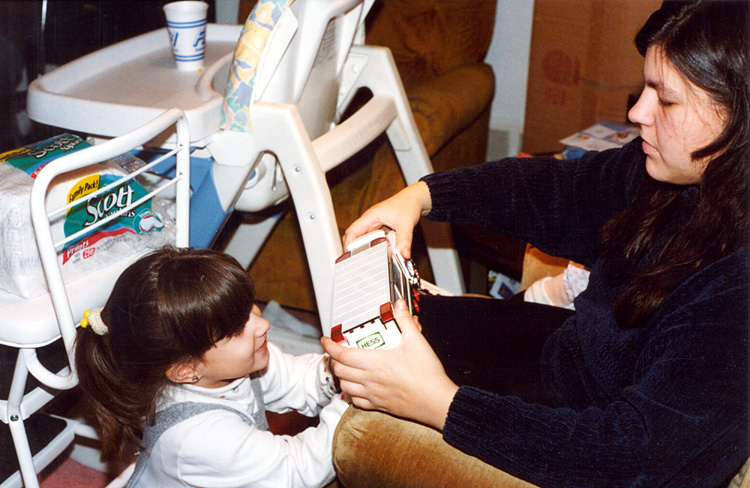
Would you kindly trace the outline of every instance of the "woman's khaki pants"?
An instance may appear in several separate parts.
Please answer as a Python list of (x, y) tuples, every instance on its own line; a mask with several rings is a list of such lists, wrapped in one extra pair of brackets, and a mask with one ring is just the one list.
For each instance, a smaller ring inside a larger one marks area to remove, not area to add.
[(465, 488), (474, 487), (535, 488), (531, 484), (514, 477), (456, 449), (444, 441), (440, 432), (420, 424), (398, 418), (379, 412), (362, 410), (352, 406), (344, 414), (337, 428), (333, 443), (333, 459), (340, 484), (347, 488), (376, 487), (399, 487), (422, 488), (457, 487)]

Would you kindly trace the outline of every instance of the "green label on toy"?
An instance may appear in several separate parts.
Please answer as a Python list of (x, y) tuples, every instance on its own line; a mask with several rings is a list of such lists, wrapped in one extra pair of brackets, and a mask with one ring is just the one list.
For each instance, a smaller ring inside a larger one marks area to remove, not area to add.
[(370, 335), (360, 339), (356, 343), (357, 347), (365, 349), (374, 349), (379, 348), (385, 345), (385, 340), (380, 332), (377, 332)]

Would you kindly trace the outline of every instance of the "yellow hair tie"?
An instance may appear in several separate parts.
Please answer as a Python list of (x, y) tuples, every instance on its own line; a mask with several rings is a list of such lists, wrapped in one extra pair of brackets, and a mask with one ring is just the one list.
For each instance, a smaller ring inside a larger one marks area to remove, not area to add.
[(81, 320), (80, 324), (82, 328), (85, 328), (89, 326), (89, 322), (88, 318), (91, 311), (90, 310), (86, 310), (83, 315), (84, 315), (83, 319)]
[(98, 335), (102, 336), (108, 333), (108, 328), (104, 322), (101, 317), (101, 307), (96, 309), (88, 310), (84, 312), (84, 317), (81, 321), (80, 324), (82, 328), (86, 328), (90, 326), (93, 331)]

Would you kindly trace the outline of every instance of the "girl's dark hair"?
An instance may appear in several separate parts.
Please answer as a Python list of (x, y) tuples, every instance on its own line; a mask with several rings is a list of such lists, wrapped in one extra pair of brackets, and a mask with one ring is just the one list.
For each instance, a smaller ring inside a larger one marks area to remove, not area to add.
[(711, 158), (697, 186), (697, 205), (685, 215), (683, 198), (685, 187), (660, 183), (647, 176), (627, 210), (609, 222), (602, 231), (602, 241), (611, 269), (630, 285), (616, 300), (614, 307), (618, 322), (626, 326), (642, 326), (675, 287), (698, 270), (748, 244), (748, 145), (750, 141), (750, 78), (748, 71), (748, 11), (750, 3), (746, 1), (665, 1), (660, 9), (652, 14), (635, 38), (636, 47), (643, 56), (649, 46), (658, 46), (682, 76), (708, 93), (715, 103), (726, 111), (726, 126), (715, 140), (692, 154), (694, 160)]
[(249, 317), (255, 298), (254, 287), (248, 274), (234, 258), (216, 251), (163, 248), (145, 256), (127, 268), (118, 279), (101, 315), (109, 333), (100, 336), (88, 329), (80, 329), (77, 340), (75, 356), (80, 385), (93, 401), (95, 414), (103, 430), (102, 460), (116, 460), (122, 457), (124, 448), (139, 443), (143, 419), (153, 416), (157, 399), (168, 381), (166, 374), (171, 367), (182, 362), (199, 359), (218, 341), (241, 333)]

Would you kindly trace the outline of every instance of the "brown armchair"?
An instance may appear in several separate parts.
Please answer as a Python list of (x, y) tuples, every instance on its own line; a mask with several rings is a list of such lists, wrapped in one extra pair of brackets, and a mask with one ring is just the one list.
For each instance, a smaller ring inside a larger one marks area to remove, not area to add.
[[(435, 0), (376, 0), (367, 18), (366, 43), (390, 48), (406, 90), (417, 126), (436, 171), (482, 163), (485, 158), (487, 143), (490, 107), (494, 92), (494, 76), (491, 67), (483, 62), (491, 39), (494, 24), (496, 0), (469, 0), (458, 2)], [(263, 301), (275, 300), (283, 305), (308, 310), (316, 310), (314, 292), (297, 221), (289, 204), (290, 213), (283, 218), (249, 269), (256, 285), (258, 299)], [(340, 233), (367, 208), (403, 188), (405, 184), (393, 152), (385, 137), (380, 137), (364, 151), (327, 174)], [(241, 4), (240, 19), (245, 20), (255, 2), (251, 0)], [(418, 262), (422, 274), (429, 279), (432, 273), (423, 257)]]

